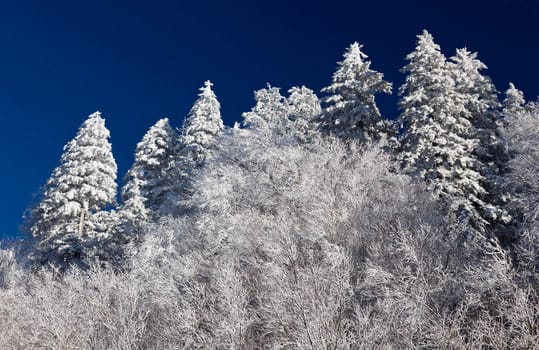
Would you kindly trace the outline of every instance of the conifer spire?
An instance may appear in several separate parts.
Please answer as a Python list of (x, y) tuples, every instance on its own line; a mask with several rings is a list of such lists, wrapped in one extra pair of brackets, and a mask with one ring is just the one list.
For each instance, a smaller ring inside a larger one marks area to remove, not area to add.
[(368, 56), (361, 51), (362, 45), (354, 41), (345, 52), (343, 61), (338, 63), (338, 68), (333, 75), (332, 84), (321, 91), (330, 95), (323, 99), (324, 109), (320, 117), (320, 130), (344, 138), (353, 138), (362, 141), (366, 141), (379, 139), (382, 133), (389, 132), (388, 123), (383, 118), (375, 102), (375, 94), (382, 92), (391, 95), (392, 85), (383, 79), (383, 74), (370, 69), (371, 62), (367, 60)]

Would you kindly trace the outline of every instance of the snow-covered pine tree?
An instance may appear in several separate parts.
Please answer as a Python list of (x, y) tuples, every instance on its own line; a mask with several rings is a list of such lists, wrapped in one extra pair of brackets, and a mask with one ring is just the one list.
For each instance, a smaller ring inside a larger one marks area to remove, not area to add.
[(104, 246), (105, 249), (101, 249), (107, 257), (107, 260), (116, 262), (116, 265), (121, 265), (125, 262), (123, 258), (129, 249), (131, 244), (139, 242), (145, 224), (149, 222), (151, 216), (154, 212), (150, 211), (146, 206), (146, 201), (141, 192), (142, 182), (139, 178), (131, 178), (124, 185), (121, 192), (122, 204), (115, 213), (114, 220), (116, 224), (114, 228), (113, 236)]
[(149, 216), (149, 211), (146, 207), (146, 198), (144, 198), (141, 192), (141, 188), (143, 187), (142, 172), (138, 171), (133, 171), (133, 166), (128, 172), (124, 180), (126, 181), (121, 190), (122, 203), (118, 211), (120, 216), (127, 221), (132, 222), (143, 222), (148, 220)]
[(501, 105), (498, 99), (496, 89), (490, 78), (481, 74), (481, 70), (487, 69), (487, 66), (477, 58), (477, 53), (473, 53), (464, 48), (456, 50), (456, 55), (450, 58), (453, 63), (451, 66), (455, 81), (457, 90), (465, 100), (465, 107), (470, 111), (474, 126), (478, 129), (488, 129), (495, 133), (498, 128), (497, 123), (500, 119), (499, 110)]
[(165, 202), (162, 206), (162, 212), (177, 215), (178, 213), (179, 202), (190, 196), (191, 191), (190, 186), (193, 172), (202, 167), (217, 145), (215, 140), (223, 133), (224, 125), (220, 111), (220, 104), (212, 88), (213, 84), (209, 81), (205, 81), (204, 86), (200, 88), (200, 92), (190, 111), (184, 120), (179, 141), (174, 150), (174, 162), (173, 171), (171, 175), (174, 182)]
[(417, 47), (406, 58), (409, 62), (401, 71), (408, 74), (405, 82), (399, 91), (400, 97), (399, 106), (401, 110), (400, 123), (406, 127), (402, 137), (400, 155), (405, 171), (426, 180), (436, 194), (450, 203), (453, 211), (461, 217), (469, 218), (471, 223), (482, 232), (486, 224), (475, 207), (483, 205), (481, 198), (486, 192), (482, 185), (483, 176), (477, 171), (477, 160), (473, 153), (479, 141), (474, 137), (471, 113), (465, 107), (464, 99), (456, 90), (455, 83), (445, 58), (429, 32), (425, 31), (418, 36)]
[(523, 92), (515, 87), (515, 86), (511, 81), (508, 88), (505, 93), (505, 98), (503, 101), (503, 113), (505, 118), (511, 118), (512, 115), (517, 115), (522, 114), (525, 110), (525, 105), (526, 101), (525, 101)]
[(480, 208), (483, 217), (493, 223), (495, 222), (508, 223), (510, 216), (501, 207), (507, 200), (507, 195), (502, 189), (502, 178), (508, 159), (506, 143), (500, 131), (501, 121), (500, 104), (495, 86), (489, 78), (481, 74), (480, 70), (487, 69), (486, 65), (477, 58), (477, 53), (473, 53), (464, 48), (456, 50), (456, 55), (450, 58), (454, 63), (450, 65), (456, 85), (457, 92), (463, 100), (465, 108), (469, 112), (473, 126), (472, 133), (479, 141), (474, 150), (474, 154), (477, 159), (478, 170), (485, 179), (481, 183), (487, 192), (482, 198), (485, 203)]
[(280, 94), (280, 88), (272, 87), (269, 83), (267, 87), (254, 92), (255, 106), (248, 112), (242, 113), (243, 121), (243, 125), (253, 130), (264, 133), (269, 134), (275, 133), (281, 135), (290, 131), (291, 123), (288, 118), (289, 114), (289, 107), (287, 99)]
[(317, 128), (317, 124), (314, 119), (319, 117), (321, 113), (321, 108), (319, 99), (312, 90), (304, 86), (300, 87), (293, 87), (288, 91), (289, 95), (287, 99), (289, 110), (289, 119), (293, 126), (296, 136), (300, 142), (307, 142), (316, 132)]
[(342, 138), (353, 138), (362, 141), (367, 141), (379, 139), (381, 133), (386, 133), (390, 130), (388, 121), (384, 120), (375, 102), (375, 94), (382, 92), (390, 95), (392, 91), (392, 84), (383, 80), (383, 74), (370, 69), (371, 62), (367, 60), (368, 56), (361, 51), (362, 45), (356, 42), (346, 49), (343, 61), (338, 63), (338, 68), (333, 75), (332, 84), (321, 91), (330, 95), (322, 99), (324, 107), (323, 112), (320, 117), (320, 129), (326, 133), (330, 133)]
[(123, 203), (120, 212), (123, 218), (131, 223), (144, 221), (154, 216), (163, 203), (168, 192), (174, 186), (172, 175), (174, 163), (174, 149), (178, 141), (178, 136), (175, 130), (170, 126), (168, 118), (163, 118), (158, 121), (150, 128), (136, 147), (134, 163), (124, 179), (125, 184), (122, 189), (121, 194)]
[(111, 145), (108, 141), (110, 134), (100, 113), (96, 112), (90, 115), (80, 128), (75, 138), (66, 145), (58, 167), (53, 171), (44, 188), (42, 200), (30, 213), (30, 233), (39, 240), (38, 250), (46, 254), (50, 253), (64, 259), (81, 254), (81, 242), (92, 239), (91, 234), (87, 229), (87, 222), (90, 215), (104, 209), (108, 206), (114, 204), (117, 190), (116, 179), (117, 167), (111, 151)]
[(202, 165), (215, 145), (215, 138), (222, 133), (224, 126), (220, 111), (220, 104), (215, 94), (212, 89), (213, 84), (207, 80), (200, 89), (200, 94), (183, 123), (180, 146), (181, 148), (180, 152), (183, 157), (187, 157), (190, 161), (192, 160), (196, 166)]

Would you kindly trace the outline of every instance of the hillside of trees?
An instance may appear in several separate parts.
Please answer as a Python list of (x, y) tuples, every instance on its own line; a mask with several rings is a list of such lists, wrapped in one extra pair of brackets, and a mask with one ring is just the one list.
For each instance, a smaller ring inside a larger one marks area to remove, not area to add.
[(539, 102), (527, 101), (513, 83), (501, 94), (485, 73), (486, 65), (465, 48), (457, 49), (452, 57), (446, 58), (430, 33), (423, 31), (401, 70), (407, 79), (397, 90), (399, 119), (387, 120), (376, 105), (376, 95), (393, 93), (393, 85), (374, 69), (361, 44), (353, 43), (347, 48), (330, 82), (319, 94), (304, 86), (290, 88), (285, 95), (271, 85), (254, 92), (255, 105), (232, 128), (223, 125), (219, 102), (209, 81), (205, 82), (181, 128), (172, 127), (167, 117), (156, 122), (136, 146), (133, 165), (117, 186), (117, 169), (104, 119), (99, 112), (90, 115), (64, 149), (63, 155), (42, 190), (40, 200), (25, 213), (24, 229), (29, 238), (0, 250), (0, 349), (539, 349)]

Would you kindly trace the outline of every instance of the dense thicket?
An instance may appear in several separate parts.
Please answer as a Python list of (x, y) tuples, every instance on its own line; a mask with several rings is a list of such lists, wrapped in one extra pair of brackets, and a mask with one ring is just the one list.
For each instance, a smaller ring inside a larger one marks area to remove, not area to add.
[[(407, 56), (406, 81), (400, 90), (401, 128), (398, 140), (385, 141), (398, 128), (382, 118), (373, 98), (376, 92), (389, 92), (391, 86), (370, 65), (357, 42), (348, 49), (321, 101), (306, 86), (290, 88), (286, 97), (274, 86), (255, 91), (255, 106), (243, 115), (243, 127), (223, 128), (219, 105), (210, 82), (206, 82), (178, 134), (164, 118), (156, 123), (137, 146), (134, 163), (126, 177), (119, 206), (107, 209), (108, 197), (98, 196), (79, 205), (90, 213), (88, 220), (81, 210), (67, 216), (52, 207), (45, 218), (54, 218), (55, 226), (44, 226), (40, 208), (49, 208), (52, 198), (86, 198), (82, 194), (102, 194), (98, 190), (77, 192), (79, 182), (62, 180), (54, 174), (80, 173), (90, 164), (111, 178), (115, 169), (102, 118), (93, 114), (69, 145), (29, 222), (36, 239), (0, 251), (0, 349), (8, 349), (396, 349), (533, 349), (539, 342), (539, 132), (539, 104), (525, 102), (523, 94), (511, 84), (501, 105), (493, 81), (479, 72), (487, 67), (474, 54), (462, 48), (448, 61), (427, 31), (418, 36), (417, 48)], [(78, 242), (76, 254), (65, 254), (47, 237), (72, 237)], [(104, 177), (87, 176), (84, 188), (105, 184)], [(73, 150), (84, 145), (94, 147), (79, 153), (87, 162), (81, 165)]]

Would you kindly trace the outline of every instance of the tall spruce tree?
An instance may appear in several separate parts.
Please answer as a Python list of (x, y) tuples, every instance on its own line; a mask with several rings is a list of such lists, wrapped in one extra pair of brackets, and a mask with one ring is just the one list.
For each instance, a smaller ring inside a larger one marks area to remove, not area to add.
[(213, 84), (207, 80), (200, 89), (200, 94), (184, 121), (181, 134), (180, 151), (182, 157), (187, 158), (197, 166), (202, 165), (215, 145), (215, 140), (222, 132), (224, 126), (220, 111), (220, 104), (215, 94), (212, 89)]
[(474, 155), (477, 160), (477, 169), (483, 176), (482, 186), (487, 190), (482, 198), (484, 203), (480, 206), (482, 216), (492, 223), (497, 222), (508, 223), (510, 216), (501, 207), (507, 200), (507, 194), (502, 190), (503, 177), (508, 159), (506, 143), (500, 130), (501, 122), (500, 104), (495, 86), (489, 78), (481, 74), (481, 70), (487, 69), (486, 65), (477, 58), (477, 53), (473, 53), (464, 48), (456, 50), (456, 55), (450, 58), (454, 63), (450, 66), (455, 80), (457, 92), (463, 100), (464, 105), (471, 119), (473, 128), (471, 136), (479, 140), (474, 150)]
[(383, 79), (383, 74), (370, 69), (371, 62), (367, 60), (368, 56), (361, 51), (362, 45), (356, 42), (346, 50), (343, 61), (338, 63), (338, 68), (333, 75), (332, 84), (321, 91), (330, 95), (322, 100), (324, 107), (323, 112), (320, 117), (320, 130), (344, 138), (353, 138), (362, 141), (368, 141), (380, 138), (380, 134), (389, 132), (389, 124), (381, 115), (375, 101), (375, 94), (382, 92), (391, 95), (392, 85)]
[(399, 92), (401, 96), (399, 106), (402, 112), (400, 118), (401, 125), (406, 126), (401, 142), (401, 156), (404, 170), (423, 179), (430, 185), (434, 192), (449, 202), (453, 211), (463, 219), (468, 219), (477, 230), (484, 231), (485, 222), (476, 208), (484, 204), (480, 198), (487, 193), (482, 185), (483, 177), (478, 170), (477, 160), (473, 153), (479, 141), (474, 135), (471, 112), (465, 108), (465, 101), (462, 95), (458, 93), (455, 82), (444, 56), (430, 33), (425, 31), (418, 36), (417, 47), (405, 58), (410, 62), (401, 70), (408, 74), (405, 82)]
[(496, 89), (490, 78), (481, 74), (482, 70), (487, 69), (487, 66), (477, 58), (477, 53), (473, 53), (464, 48), (456, 50), (456, 55), (451, 58), (453, 65), (451, 66), (456, 85), (457, 92), (463, 95), (465, 106), (468, 111), (470, 111), (473, 123), (476, 129), (497, 133), (500, 116), (499, 110), (501, 105), (498, 99)]
[(182, 211), (180, 203), (182, 200), (189, 197), (192, 189), (190, 187), (193, 173), (203, 167), (208, 158), (217, 145), (216, 140), (223, 132), (224, 126), (220, 111), (220, 104), (212, 88), (213, 84), (209, 81), (205, 81), (204, 86), (200, 88), (200, 92), (190, 111), (184, 120), (179, 140), (174, 150), (174, 163), (173, 170), (171, 175), (174, 181), (173, 186), (167, 197), (167, 199), (162, 206), (161, 212), (177, 215)]
[(156, 215), (169, 191), (173, 186), (172, 174), (174, 163), (174, 149), (178, 141), (178, 135), (170, 126), (168, 118), (163, 118), (158, 121), (150, 128), (141, 141), (137, 144), (134, 163), (124, 179), (125, 183), (121, 192), (123, 204), (121, 210), (124, 218), (131, 222), (139, 222)]
[(75, 138), (66, 145), (58, 167), (53, 171), (44, 188), (42, 200), (30, 213), (30, 233), (39, 240), (39, 248), (42, 252), (51, 253), (64, 258), (81, 253), (81, 243), (92, 238), (88, 228), (88, 217), (114, 204), (117, 190), (116, 179), (117, 167), (111, 151), (111, 145), (108, 141), (110, 134), (100, 113), (96, 112), (90, 115), (80, 128)]
[(525, 105), (526, 101), (525, 101), (523, 92), (515, 87), (515, 86), (511, 81), (508, 88), (505, 93), (505, 98), (503, 102), (503, 109), (504, 117), (509, 118), (514, 115), (522, 114), (525, 110)]

